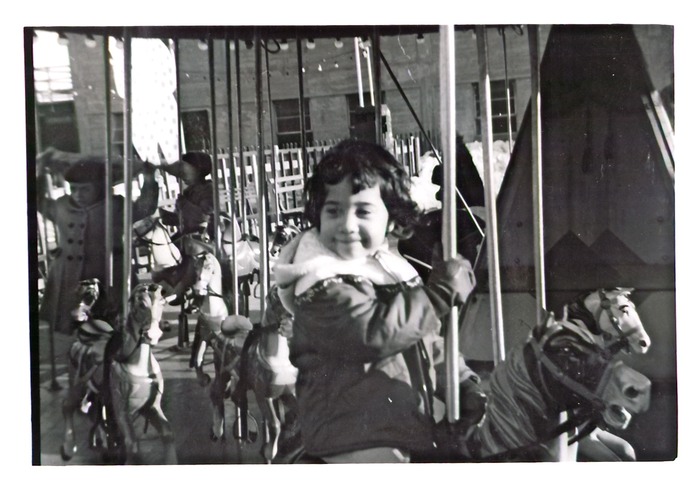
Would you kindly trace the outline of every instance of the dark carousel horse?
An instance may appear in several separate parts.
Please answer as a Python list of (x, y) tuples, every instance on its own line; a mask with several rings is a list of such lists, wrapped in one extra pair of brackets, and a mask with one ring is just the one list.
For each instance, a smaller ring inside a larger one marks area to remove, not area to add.
[[(232, 393), (239, 382), (239, 363), (242, 348), (249, 333), (252, 329), (252, 324), (248, 318), (240, 315), (230, 315), (223, 320), (220, 327), (220, 331), (211, 335), (208, 342), (213, 351), (213, 359), (215, 375), (210, 387), (210, 395), (213, 419), (211, 433), (211, 441), (225, 441), (225, 401)], [(256, 422), (253, 421), (252, 433), (256, 434)]]
[(112, 409), (109, 405), (107, 382), (107, 360), (112, 358), (111, 340), (115, 333), (110, 323), (94, 317), (95, 305), (102, 296), (99, 279), (82, 280), (77, 289), (78, 296), (81, 300), (78, 306), (73, 310), (72, 315), (77, 328), (76, 337), (68, 352), (69, 389), (62, 405), (62, 411), (65, 425), (63, 440), (60, 451), (63, 460), (69, 461), (77, 451), (74, 429), (74, 414), (78, 407), (93, 420), (88, 439), (90, 448), (102, 451), (104, 461), (108, 462), (117, 459), (118, 449), (117, 427), (112, 415)]
[[(232, 395), (238, 411), (238, 418), (235, 427), (245, 425), (249, 416), (247, 393), (252, 390), (261, 412), (263, 425), (263, 443), (261, 452), (267, 463), (272, 462), (280, 453), (285, 457), (293, 450), (297, 450), (296, 446), (299, 442), (299, 429), (297, 421), (297, 411), (295, 387), (298, 370), (290, 363), (288, 341), (292, 334), (292, 317), (281, 304), (275, 284), (269, 291), (265, 313), (261, 324), (254, 327), (247, 337), (241, 352), (238, 383)], [(236, 431), (236, 437), (241, 439), (246, 437), (247, 431)]]
[[(448, 460), (473, 461), (558, 461), (558, 436), (563, 433), (574, 432), (570, 440), (571, 445), (598, 428), (621, 430), (627, 427), (633, 414), (640, 414), (649, 408), (651, 383), (648, 378), (626, 365), (616, 357), (624, 345), (621, 340), (644, 332), (638, 316), (631, 314), (631, 302), (622, 299), (612, 314), (606, 313), (606, 303), (601, 311), (598, 305), (591, 305), (600, 315), (597, 323), (627, 311), (618, 321), (623, 333), (606, 342), (580, 323), (548, 319), (545, 325), (535, 327), (524, 343), (510, 351), (505, 361), (497, 365), (489, 380), (489, 396), (484, 417), (478, 424), (458, 430), (463, 425), (442, 425), (443, 448), (449, 450)], [(611, 293), (604, 293), (604, 297), (627, 297), (618, 291)], [(561, 423), (558, 416), (565, 411), (569, 417), (567, 421)]]

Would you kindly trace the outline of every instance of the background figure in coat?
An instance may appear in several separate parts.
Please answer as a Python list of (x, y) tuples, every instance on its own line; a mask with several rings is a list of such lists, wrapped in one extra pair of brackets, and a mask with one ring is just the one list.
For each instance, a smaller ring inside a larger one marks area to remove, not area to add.
[[(45, 175), (38, 176), (38, 208), (46, 219), (53, 221), (57, 229), (58, 247), (50, 266), (43, 300), (40, 309), (40, 318), (49, 322), (57, 333), (71, 334), (73, 329), (70, 311), (77, 306), (76, 288), (81, 280), (98, 278), (105, 289), (105, 294), (99, 298), (92, 311), (95, 317), (112, 323), (120, 309), (123, 291), (123, 251), (132, 245), (123, 243), (123, 223), (124, 197), (116, 195), (112, 198), (112, 228), (113, 246), (112, 287), (107, 289), (106, 278), (107, 263), (105, 241), (106, 226), (105, 203), (106, 192), (105, 183), (105, 160), (88, 156), (71, 165), (65, 172), (64, 179), (69, 183), (70, 193), (54, 200), (46, 196), (47, 184)], [(140, 196), (132, 206), (132, 217), (135, 222), (154, 213), (158, 203), (159, 187), (155, 178), (156, 167), (147, 163), (142, 168), (143, 182)], [(134, 284), (137, 275), (132, 275)]]
[[(460, 134), (456, 136), (456, 187), (462, 196), (470, 209), (466, 208), (461, 199), (456, 194), (457, 252), (474, 264), (483, 238), (482, 233), (485, 228), (484, 213), (484, 185), (471, 155)], [(424, 214), (416, 225), (412, 237), (399, 241), (399, 251), (405, 256), (409, 256), (426, 264), (431, 264), (432, 253), (435, 245), (442, 243), (442, 209), (435, 209)], [(443, 166), (439, 164), (433, 168), (431, 180), (433, 184), (440, 186), (435, 198), (442, 202), (445, 188), (455, 193), (454, 188), (444, 186), (443, 177)], [(412, 264), (424, 280), (428, 279), (431, 270), (412, 260)]]
[(212, 172), (212, 164), (211, 157), (203, 152), (188, 152), (183, 155), (181, 160), (169, 165), (163, 165), (160, 169), (172, 175), (181, 179), (185, 186), (178, 198), (175, 205), (175, 213), (162, 209), (160, 211), (161, 218), (164, 224), (178, 228), (178, 234), (172, 238), (176, 240), (182, 236), (197, 234), (207, 241), (214, 238), (214, 228), (212, 219), (214, 211), (213, 200), (213, 182), (205, 178)]

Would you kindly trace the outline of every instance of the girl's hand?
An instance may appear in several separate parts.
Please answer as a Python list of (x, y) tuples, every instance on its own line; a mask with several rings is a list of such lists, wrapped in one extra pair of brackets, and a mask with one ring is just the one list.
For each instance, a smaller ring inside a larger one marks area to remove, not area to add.
[(429, 277), (428, 286), (433, 292), (445, 300), (448, 306), (459, 305), (465, 302), (476, 285), (476, 281), (471, 264), (468, 260), (459, 255), (457, 257), (444, 261), (441, 256), (441, 248), (439, 243), (434, 248), (432, 259), (432, 270)]

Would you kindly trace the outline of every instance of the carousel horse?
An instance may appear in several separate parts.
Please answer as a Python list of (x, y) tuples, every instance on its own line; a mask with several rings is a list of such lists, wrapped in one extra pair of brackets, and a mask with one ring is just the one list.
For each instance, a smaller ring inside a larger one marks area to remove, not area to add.
[(215, 376), (210, 388), (210, 394), (213, 419), (211, 433), (211, 441), (225, 440), (225, 401), (231, 394), (239, 379), (238, 366), (242, 349), (248, 334), (252, 328), (252, 324), (248, 318), (240, 315), (230, 315), (225, 318), (221, 324), (219, 332), (211, 334), (209, 344), (213, 351), (213, 360), (215, 372)]
[[(620, 352), (636, 354), (645, 354), (651, 345), (651, 341), (637, 312), (636, 305), (630, 300), (631, 288), (614, 288), (585, 292), (579, 295), (565, 306), (562, 323), (574, 323), (579, 327), (588, 329), (601, 348), (605, 348), (613, 354)], [(580, 440), (578, 455), (578, 460), (636, 460), (634, 449), (623, 439), (607, 431), (598, 428)]]
[[(477, 424), (463, 428), (460, 421), (455, 430), (447, 425), (441, 427), (445, 432), (445, 448), (461, 460), (480, 461), (558, 461), (558, 435), (578, 429), (577, 433), (569, 442), (574, 443), (599, 426), (618, 431), (627, 427), (633, 414), (640, 414), (649, 408), (651, 384), (649, 379), (614, 357), (615, 351), (601, 345), (598, 339), (587, 329), (575, 323), (556, 321), (550, 316), (544, 325), (535, 327), (525, 342), (510, 351), (505, 361), (497, 365), (489, 379), (489, 397), (484, 418)], [(566, 412), (569, 418), (564, 422), (559, 421), (560, 412)]]
[(258, 274), (260, 267), (260, 260), (261, 250), (258, 238), (250, 235), (241, 233), (238, 226), (234, 226), (236, 240), (233, 248), (233, 227), (227, 214), (221, 212), (221, 221), (223, 228), (221, 242), (224, 257), (221, 262), (223, 282), (223, 291), (232, 292), (233, 269), (236, 270), (238, 282), (238, 294), (241, 298), (243, 308), (239, 311), (245, 315), (249, 315), (249, 298), (251, 294), (251, 286)]
[(165, 302), (160, 284), (151, 283), (136, 285), (129, 300), (129, 313), (118, 338), (109, 371), (109, 393), (114, 414), (123, 439), (126, 459), (124, 463), (141, 463), (141, 456), (139, 446), (139, 439), (134, 426), (135, 418), (142, 415), (158, 432), (164, 446), (164, 464), (177, 464), (172, 427), (163, 412), (161, 405), (164, 387), (163, 376), (159, 365), (152, 352), (152, 347), (157, 344), (163, 334), (160, 324)]
[(179, 248), (174, 242), (167, 228), (158, 216), (152, 215), (134, 223), (133, 228), (135, 235), (135, 246), (147, 246), (150, 252), (151, 262), (151, 278), (153, 282), (163, 286), (166, 296), (173, 295), (183, 296), (185, 292), (192, 284), (194, 276), (191, 258), (182, 254)]
[(297, 412), (295, 388), (297, 369), (290, 363), (288, 341), (292, 334), (292, 317), (282, 305), (278, 296), (275, 284), (270, 290), (267, 297), (267, 305), (262, 323), (254, 328), (249, 334), (242, 349), (239, 371), (239, 381), (232, 397), (238, 409), (238, 419), (241, 423), (247, 416), (247, 392), (252, 391), (262, 414), (264, 437), (262, 454), (268, 464), (276, 458), (280, 446), (283, 451), (299, 436), (296, 417)]
[(638, 354), (645, 354), (651, 345), (651, 340), (645, 330), (634, 303), (630, 300), (631, 288), (617, 288), (608, 290), (602, 289), (581, 294), (565, 307), (562, 323), (572, 322), (588, 329), (602, 347), (606, 347), (612, 350)]
[(276, 226), (269, 252), (270, 258), (278, 258), (281, 248), (300, 233), (300, 229), (294, 225), (287, 223), (281, 223)]
[(195, 281), (192, 287), (192, 304), (190, 308), (190, 313), (198, 313), (192, 349), (192, 355), (190, 361), (190, 366), (195, 368), (198, 382), (204, 387), (211, 382), (210, 376), (203, 372), (204, 357), (210, 341), (213, 335), (218, 334), (221, 330), (221, 324), (229, 313), (228, 306), (223, 295), (222, 265), (212, 253), (199, 249), (193, 257), (195, 276)]
[(74, 414), (78, 407), (93, 420), (88, 439), (90, 448), (100, 448), (104, 450), (104, 460), (109, 461), (117, 445), (115, 423), (107, 418), (107, 391), (104, 368), (108, 350), (114, 331), (110, 324), (100, 319), (93, 318), (92, 311), (98, 299), (102, 297), (101, 287), (99, 279), (82, 280), (77, 289), (77, 294), (80, 299), (78, 306), (71, 313), (77, 326), (76, 337), (68, 352), (68, 366), (69, 386), (67, 395), (62, 404), (62, 411), (65, 425), (63, 441), (60, 452), (63, 460), (69, 461), (77, 451), (74, 429)]

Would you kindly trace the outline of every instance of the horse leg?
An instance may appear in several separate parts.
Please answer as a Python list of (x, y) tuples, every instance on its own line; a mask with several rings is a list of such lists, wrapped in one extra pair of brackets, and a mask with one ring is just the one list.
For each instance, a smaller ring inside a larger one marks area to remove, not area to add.
[(231, 379), (231, 372), (220, 366), (216, 366), (216, 375), (212, 383), (210, 390), (210, 397), (211, 401), (213, 422), (212, 421), (211, 441), (225, 440), (225, 436), (224, 432), (225, 428), (225, 398), (226, 388)]
[(164, 447), (163, 464), (170, 465), (177, 465), (177, 460), (174, 435), (172, 426), (165, 416), (162, 410), (161, 403), (162, 396), (159, 394), (151, 407), (146, 410), (145, 415), (159, 434)]
[(133, 417), (132, 411), (130, 411), (130, 400), (133, 396), (131, 383), (128, 379), (126, 373), (118, 373), (121, 369), (115, 364), (110, 376), (110, 393), (113, 410), (118, 427), (122, 435), (126, 452), (126, 464), (136, 464), (140, 463), (139, 443), (137, 438), (134, 426), (132, 421)]
[[(210, 376), (203, 371), (203, 365), (205, 353), (207, 348), (207, 344), (206, 340), (200, 339), (194, 358), (194, 365), (196, 373), (197, 380), (199, 384), (203, 387), (207, 386), (211, 381)], [(196, 340), (196, 333), (195, 335), (195, 342)]]
[(633, 447), (625, 440), (607, 431), (603, 430), (597, 428), (590, 434), (580, 440), (577, 455), (577, 461), (596, 461), (600, 462), (623, 461), (636, 461), (636, 456)]
[(72, 385), (71, 383), (67, 394), (62, 404), (62, 411), (64, 423), (64, 431), (63, 442), (61, 446), (61, 456), (64, 461), (68, 461), (73, 457), (77, 450), (77, 448), (74, 431), (74, 414), (81, 402), (81, 397), (84, 392), (84, 384), (80, 384)]
[(275, 457), (278, 451), (278, 442), (281, 430), (281, 424), (275, 407), (276, 399), (267, 395), (258, 389), (255, 393), (256, 399), (261, 411), (264, 420), (265, 430), (265, 436), (264, 443), (262, 447), (262, 454), (265, 460), (270, 463)]

